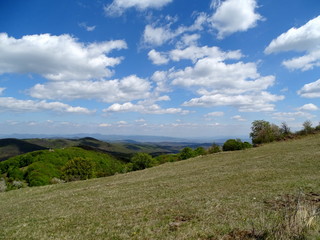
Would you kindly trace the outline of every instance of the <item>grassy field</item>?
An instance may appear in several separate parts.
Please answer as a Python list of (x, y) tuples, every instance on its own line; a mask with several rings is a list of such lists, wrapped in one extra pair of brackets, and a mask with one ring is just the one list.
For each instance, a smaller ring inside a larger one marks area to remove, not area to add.
[[(264, 236), (265, 230), (273, 230), (279, 227), (279, 213), (273, 210), (264, 202), (271, 202), (286, 196), (297, 196), (301, 193), (320, 193), (320, 135), (314, 135), (298, 140), (268, 144), (258, 148), (235, 152), (227, 152), (199, 157), (179, 162), (169, 163), (145, 170), (85, 181), (16, 190), (0, 194), (0, 239), (75, 239), (79, 240), (108, 239), (250, 239), (272, 239), (272, 236)], [(300, 239), (320, 239), (319, 223), (316, 219), (310, 225), (310, 232), (308, 236)], [(248, 238), (239, 238), (242, 233)], [(254, 232), (261, 234), (255, 237)]]

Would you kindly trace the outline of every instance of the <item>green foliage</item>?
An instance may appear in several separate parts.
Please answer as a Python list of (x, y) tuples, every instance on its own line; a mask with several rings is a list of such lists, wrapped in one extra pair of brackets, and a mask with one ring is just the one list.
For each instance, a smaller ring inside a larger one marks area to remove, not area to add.
[(193, 149), (189, 147), (184, 147), (186, 148), (182, 149), (179, 155), (180, 155), (180, 159), (183, 160), (188, 159), (194, 157), (195, 157), (195, 153)]
[[(21, 181), (25, 180), (30, 186), (37, 186), (51, 184), (54, 177), (59, 179), (63, 176), (62, 170), (69, 161), (75, 158), (91, 159), (95, 167), (94, 170), (94, 176), (100, 177), (112, 175), (118, 172), (125, 172), (125, 164), (106, 154), (93, 151), (85, 150), (81, 148), (71, 147), (72, 148), (49, 150), (43, 150), (20, 155), (9, 159), (0, 163), (0, 169), (1, 173), (6, 174), (10, 181)], [(21, 168), (26, 169), (24, 174)]]
[(160, 155), (155, 158), (155, 160), (158, 164), (162, 164), (168, 162), (174, 162), (179, 160), (179, 155), (177, 154), (163, 154), (165, 155)]
[(221, 152), (221, 148), (218, 144), (214, 143), (213, 143), (211, 147), (208, 149), (208, 153), (211, 154)]
[(304, 122), (303, 125), (303, 130), (302, 130), (305, 134), (309, 134), (313, 133), (314, 129), (312, 126), (312, 124), (310, 120), (308, 120)]
[(260, 144), (265, 143), (272, 142), (276, 140), (280, 140), (281, 136), (281, 133), (279, 127), (266, 121), (262, 120), (257, 120), (252, 123), (252, 124), (250, 136), (252, 139), (253, 144)]
[(152, 156), (146, 153), (137, 153), (131, 158), (132, 168), (133, 171), (140, 170), (154, 166), (156, 162), (155, 161), (152, 157)]
[(247, 142), (243, 142), (239, 139), (230, 139), (226, 141), (223, 146), (223, 151), (231, 151), (242, 150), (247, 148), (251, 148), (252, 146), (251, 144)]
[(24, 176), (24, 175), (23, 171), (18, 168), (15, 166), (10, 166), (7, 173), (7, 177), (10, 179), (15, 180), (23, 180)]
[(84, 180), (92, 178), (95, 176), (95, 166), (92, 160), (79, 157), (77, 157), (68, 161), (64, 167), (63, 166), (62, 173), (63, 179), (67, 181)]
[(61, 172), (52, 164), (40, 161), (34, 163), (29, 166), (26, 172), (25, 177), (26, 181), (28, 182), (29, 186), (41, 186), (50, 184), (51, 179), (55, 177), (59, 178), (61, 174)]
[(206, 155), (207, 152), (206, 151), (203, 147), (197, 147), (194, 151), (194, 155), (197, 156)]

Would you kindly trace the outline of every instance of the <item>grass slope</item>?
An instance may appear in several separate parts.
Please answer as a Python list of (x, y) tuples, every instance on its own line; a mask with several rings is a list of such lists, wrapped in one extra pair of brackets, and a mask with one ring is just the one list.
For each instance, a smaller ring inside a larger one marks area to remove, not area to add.
[[(320, 164), (320, 135), (314, 135), (298, 140), (269, 144), (261, 147), (237, 152), (228, 152), (200, 157), (180, 162), (168, 163), (146, 170), (117, 175), (110, 177), (77, 182), (16, 190), (0, 194), (0, 239), (114, 239), (218, 239), (234, 229), (252, 229), (253, 225), (257, 229), (273, 223), (274, 215), (267, 213), (264, 201), (274, 199), (279, 195), (290, 194), (295, 194), (300, 191), (311, 192), (320, 192), (319, 176)], [(309, 239), (320, 239), (314, 236)]]

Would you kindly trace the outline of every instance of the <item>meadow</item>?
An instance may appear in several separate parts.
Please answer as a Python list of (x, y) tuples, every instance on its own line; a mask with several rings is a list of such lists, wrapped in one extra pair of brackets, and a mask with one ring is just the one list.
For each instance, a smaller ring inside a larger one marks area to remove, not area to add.
[(315, 134), (298, 139), (266, 144), (259, 147), (240, 151), (216, 153), (176, 162), (169, 162), (155, 167), (133, 172), (95, 179), (38, 187), (26, 188), (0, 193), (0, 239), (57, 239), (61, 240), (74, 239), (80, 240), (101, 239), (198, 239), (209, 240), (224, 239), (320, 239), (320, 224), (318, 219), (320, 184), (320, 134)]

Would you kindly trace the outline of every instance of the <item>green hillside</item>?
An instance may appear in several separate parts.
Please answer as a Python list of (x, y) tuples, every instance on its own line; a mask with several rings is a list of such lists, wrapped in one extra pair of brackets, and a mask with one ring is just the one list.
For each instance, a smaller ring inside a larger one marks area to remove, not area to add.
[(11, 157), (22, 154), (34, 151), (46, 149), (48, 149), (44, 146), (42, 146), (24, 141), (18, 139), (9, 138), (5, 139), (0, 139), (0, 162)]
[(260, 147), (241, 151), (220, 153), (162, 165), (144, 170), (84, 181), (30, 188), (25, 188), (0, 194), (0, 239), (86, 239), (201, 239), (205, 240), (224, 239), (320, 239), (319, 207), (320, 197), (320, 135), (312, 135), (302, 139), (268, 144)]
[(65, 180), (80, 180), (95, 177), (101, 177), (113, 175), (124, 171), (124, 164), (107, 154), (94, 151), (90, 151), (76, 147), (68, 147), (70, 148), (45, 150), (36, 151), (16, 156), (4, 161), (0, 162), (0, 174), (4, 174), (11, 182), (16, 181), (21, 181), (21, 184), (25, 183), (31, 186), (39, 186), (51, 184), (53, 179), (58, 180), (64, 179)]

